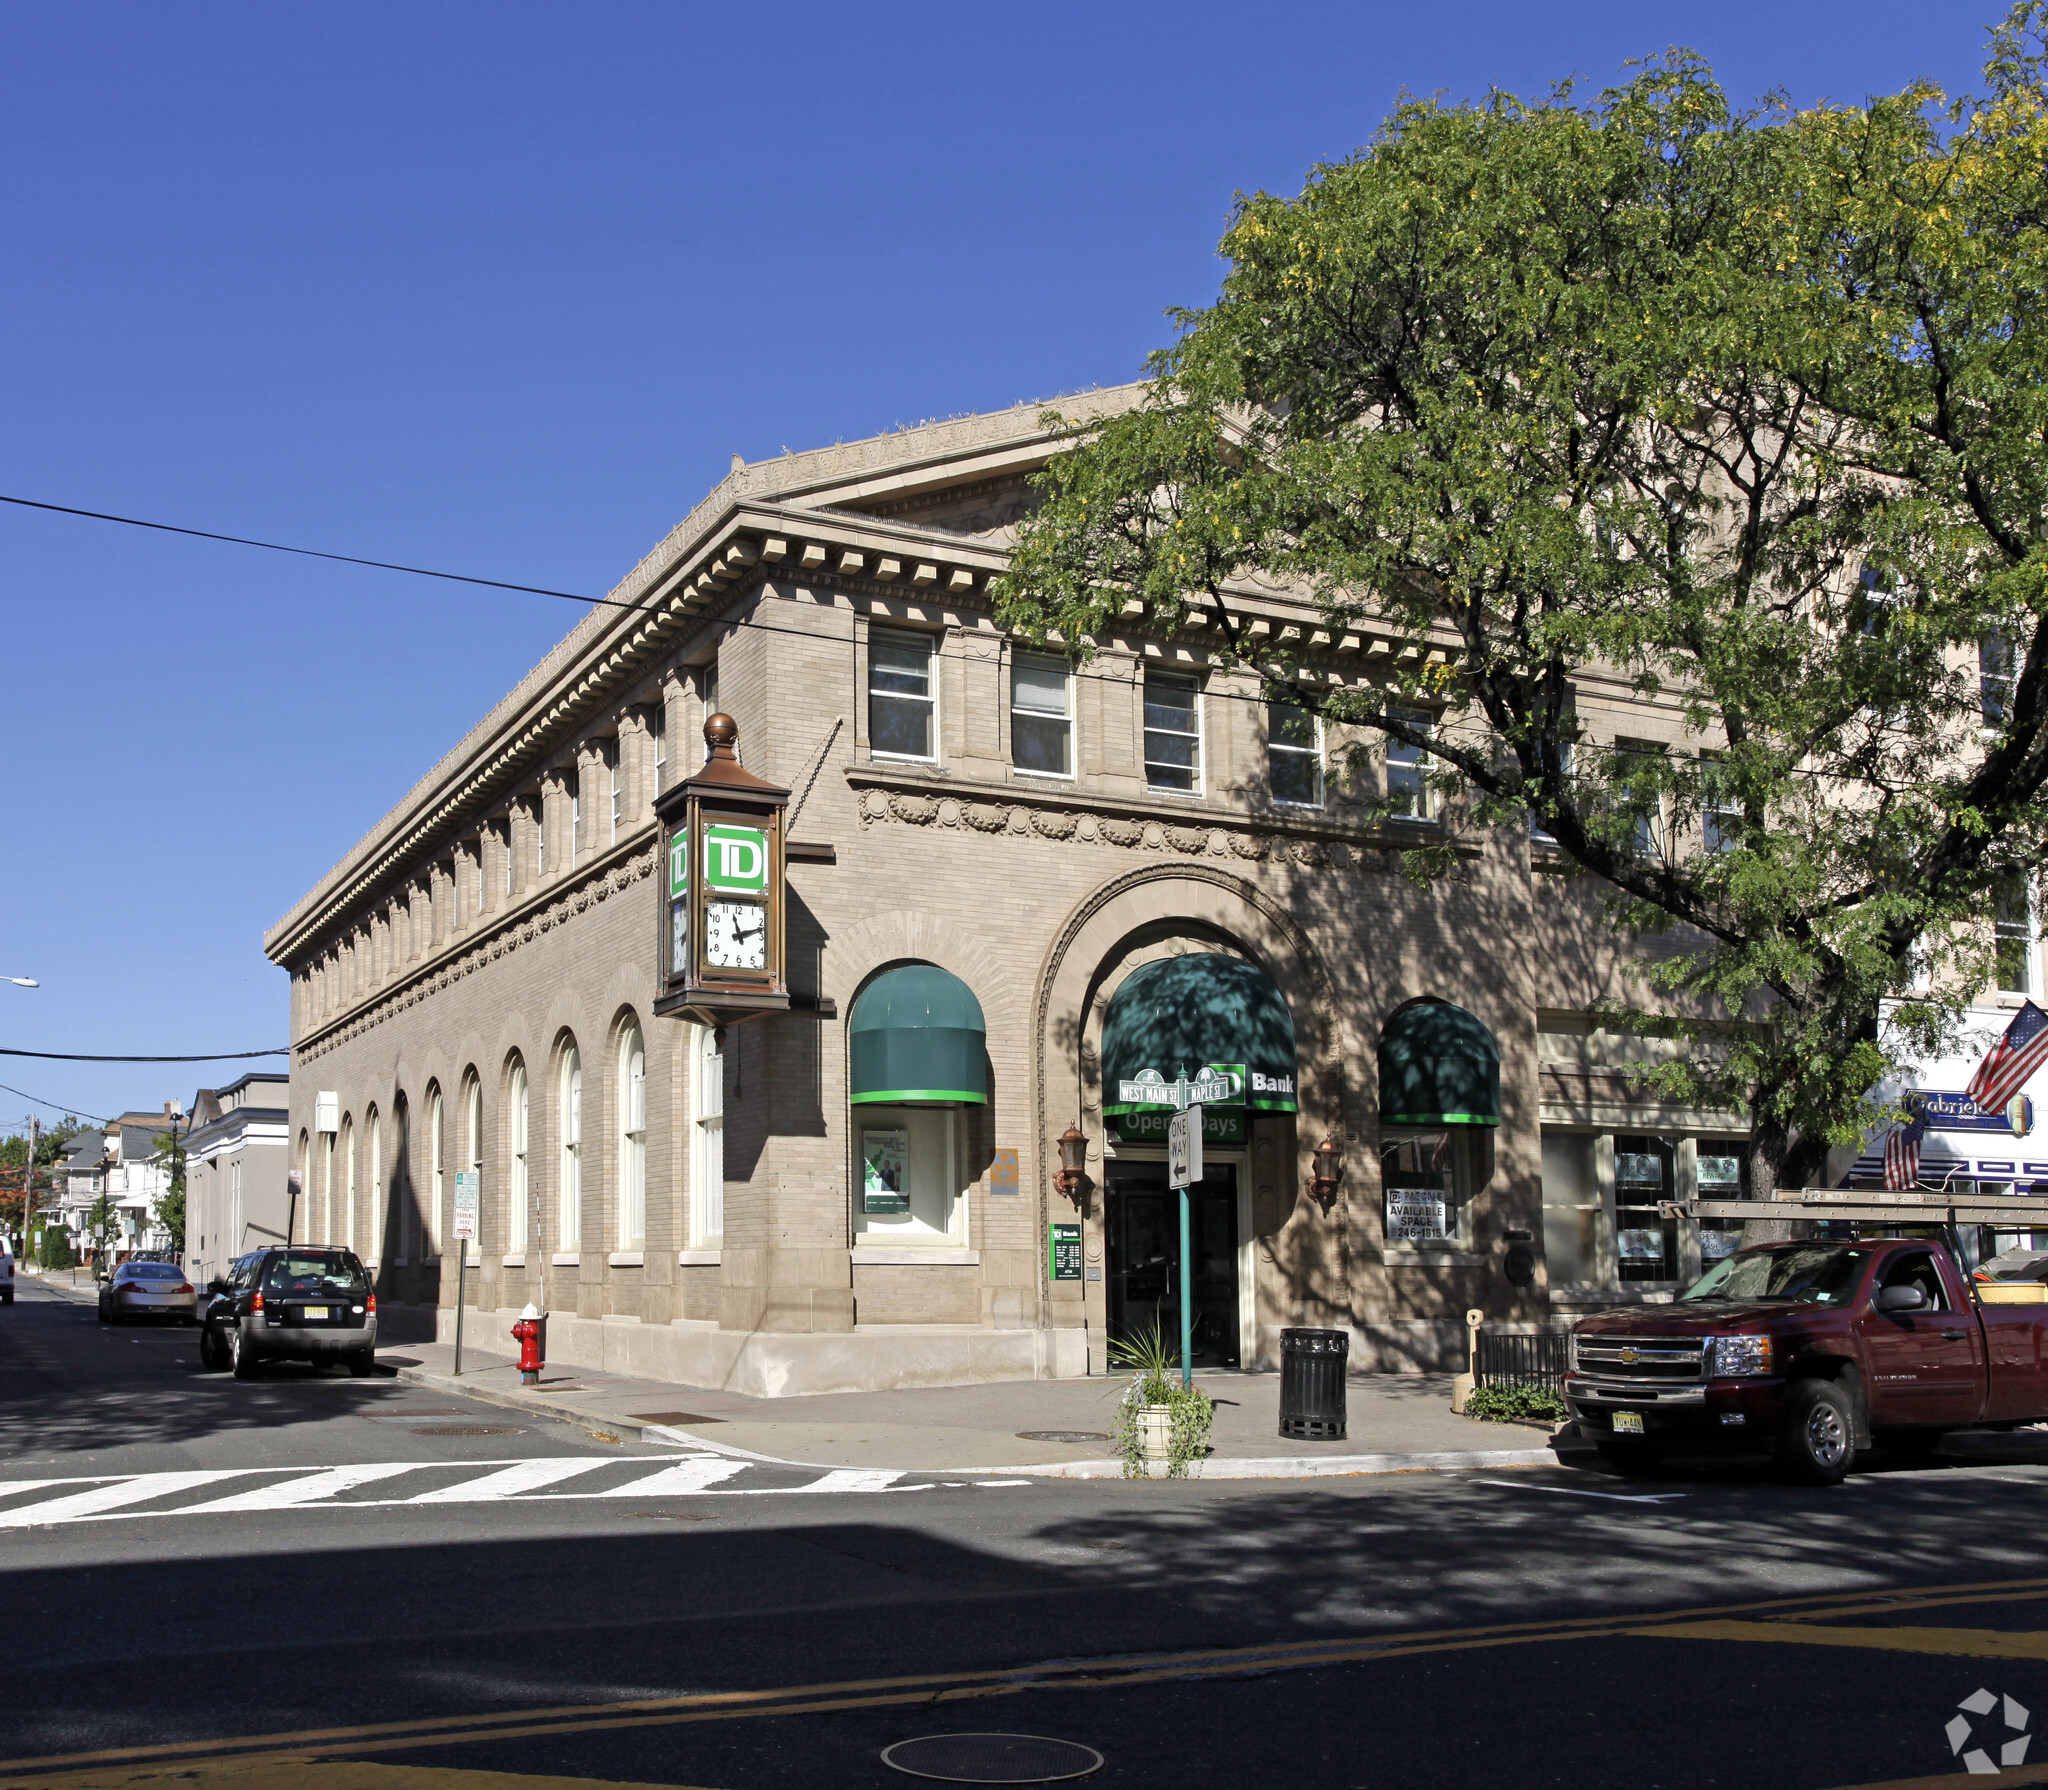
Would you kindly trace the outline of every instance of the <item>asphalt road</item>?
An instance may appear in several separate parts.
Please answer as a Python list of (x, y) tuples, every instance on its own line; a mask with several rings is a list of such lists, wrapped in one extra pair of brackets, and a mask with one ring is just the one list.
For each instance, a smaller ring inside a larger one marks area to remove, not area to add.
[(1564, 1468), (1294, 1482), (1126, 1483), (945, 1480), (932, 1473), (838, 1477), (632, 1445), (377, 1379), (285, 1369), (254, 1385), (200, 1372), (191, 1331), (103, 1330), (90, 1309), (27, 1283), (0, 1319), (0, 1613), (12, 1669), (0, 1681), (0, 1782), (356, 1790), (392, 1785), (544, 1790), (589, 1781), (737, 1789), (907, 1784), (880, 1752), (913, 1736), (999, 1731), (1063, 1738), (1102, 1753), (1092, 1785), (1432, 1789), (1827, 1786), (2048, 1781), (2008, 1750), (2048, 1724), (2048, 1441), (1924, 1470), (1874, 1470), (1826, 1492), (1783, 1486), (1758, 1467), (1696, 1467), (1640, 1483)]

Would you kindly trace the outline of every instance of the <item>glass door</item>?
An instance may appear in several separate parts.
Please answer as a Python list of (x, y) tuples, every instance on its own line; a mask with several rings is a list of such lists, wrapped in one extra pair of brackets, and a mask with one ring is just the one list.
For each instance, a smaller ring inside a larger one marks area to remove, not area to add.
[[(1107, 1259), (1109, 1332), (1113, 1339), (1128, 1340), (1157, 1326), (1177, 1356), (1180, 1330), (1179, 1193), (1167, 1186), (1164, 1161), (1113, 1160), (1108, 1166)], [(1199, 1367), (1239, 1366), (1237, 1167), (1230, 1162), (1207, 1162), (1203, 1179), (1190, 1189), (1190, 1237), (1192, 1249), (1193, 1363)]]

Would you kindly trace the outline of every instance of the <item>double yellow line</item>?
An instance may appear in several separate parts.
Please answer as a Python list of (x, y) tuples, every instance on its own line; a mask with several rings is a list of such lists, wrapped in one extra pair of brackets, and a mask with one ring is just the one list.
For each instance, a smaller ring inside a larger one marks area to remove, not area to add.
[[(1251, 1647), (1170, 1651), (973, 1672), (936, 1673), (461, 1715), (119, 1748), (0, 1761), (0, 1784), (57, 1790), (66, 1775), (114, 1766), (189, 1765), (201, 1762), (280, 1763), (319, 1757), (357, 1759), (380, 1753), (645, 1727), (908, 1706), (932, 1706), (1046, 1690), (1108, 1690), (1180, 1679), (1219, 1677), (1627, 1634), (1678, 1639), (1799, 1640), (1798, 1625), (1855, 1615), (1893, 1615), (1926, 1608), (2048, 1600), (2048, 1577), (1791, 1598), (1561, 1620), (1359, 1635)], [(1840, 1631), (1815, 1630), (1813, 1641), (1837, 1644)]]

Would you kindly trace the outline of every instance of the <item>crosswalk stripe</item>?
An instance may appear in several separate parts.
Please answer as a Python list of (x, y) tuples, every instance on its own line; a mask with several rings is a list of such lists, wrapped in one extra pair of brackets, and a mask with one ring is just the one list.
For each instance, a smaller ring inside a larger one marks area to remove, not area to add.
[(834, 1469), (815, 1482), (799, 1486), (779, 1489), (802, 1494), (845, 1492), (877, 1492), (891, 1488), (905, 1476), (900, 1470)]
[(701, 1491), (747, 1469), (750, 1462), (718, 1457), (706, 1457), (670, 1465), (651, 1475), (589, 1495), (597, 1497), (650, 1496), (683, 1494)]
[(0, 1512), (0, 1529), (63, 1521), (109, 1512), (133, 1504), (196, 1487), (242, 1476), (240, 1469), (175, 1471), (148, 1475), (101, 1485), (95, 1489)]
[(307, 1477), (255, 1488), (181, 1509), (176, 1514), (187, 1515), (262, 1511), (288, 1508), (331, 1497), (351, 1488), (419, 1470), (434, 1463), (407, 1462), (334, 1468), (316, 1472)]
[(491, 1501), (513, 1496), (612, 1464), (606, 1459), (574, 1458), (521, 1462), (474, 1480), (426, 1492), (405, 1502), (420, 1504)]

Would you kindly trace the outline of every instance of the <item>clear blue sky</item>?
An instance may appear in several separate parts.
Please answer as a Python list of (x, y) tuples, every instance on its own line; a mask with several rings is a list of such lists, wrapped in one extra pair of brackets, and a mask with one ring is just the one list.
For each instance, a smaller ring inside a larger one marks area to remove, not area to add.
[[(1214, 246), (1237, 189), (1298, 190), (1309, 167), (1362, 144), (1401, 92), (1541, 91), (1571, 72), (1598, 81), (1676, 41), (1703, 51), (1734, 95), (1857, 98), (1923, 74), (1968, 89), (1998, 0), (1374, 4), (689, 6), (648, 1), (211, 4), (0, 5), (0, 493), (572, 590), (604, 591), (720, 477), (734, 451), (750, 458), (1131, 377), (1166, 335), (1162, 309), (1214, 294)], [(40, 976), (37, 992), (0, 985), (0, 1045), (70, 1052), (192, 1053), (286, 1042), (286, 981), (261, 955), (260, 935), (576, 619), (569, 607), (0, 507), (5, 679), (0, 974)], [(120, 1067), (0, 1058), (0, 1082), (92, 1115), (179, 1099), (255, 1064)], [(0, 1092), (0, 1131), (25, 1103)]]

